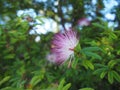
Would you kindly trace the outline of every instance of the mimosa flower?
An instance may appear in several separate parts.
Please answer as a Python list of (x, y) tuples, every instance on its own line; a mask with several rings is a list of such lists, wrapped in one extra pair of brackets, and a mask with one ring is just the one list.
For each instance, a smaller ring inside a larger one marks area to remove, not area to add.
[(61, 64), (67, 60), (71, 57), (75, 56), (74, 55), (74, 49), (77, 45), (79, 41), (77, 36), (77, 32), (72, 30), (71, 28), (70, 30), (66, 31), (63, 33), (59, 33), (55, 34), (55, 35), (52, 42), (52, 54), (53, 52), (56, 56), (56, 58), (55, 63), (60, 64)]
[(78, 25), (82, 26), (86, 26), (90, 25), (90, 21), (86, 18), (83, 18), (78, 20)]
[(56, 55), (52, 53), (50, 55), (49, 53), (46, 57), (47, 60), (53, 63), (56, 63)]

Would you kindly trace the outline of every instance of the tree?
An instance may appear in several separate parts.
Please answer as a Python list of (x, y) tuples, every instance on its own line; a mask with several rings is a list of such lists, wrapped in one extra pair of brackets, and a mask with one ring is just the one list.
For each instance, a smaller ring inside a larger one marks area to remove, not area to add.
[[(120, 74), (120, 42), (119, 44), (120, 39), (119, 10), (119, 1), (109, 0), (96, 0), (96, 4), (93, 0), (49, 0), (51, 1), (43, 0), (44, 1), (38, 0), (18, 0), (20, 1), (12, 0), (1, 0), (0, 3), (0, 34), (0, 63), (1, 61), (0, 68), (0, 90), (22, 90), (26, 89), (35, 90), (45, 89), (49, 90), (79, 90), (77, 89), (84, 90), (119, 90)], [(40, 34), (35, 32), (31, 34), (30, 32), (33, 31), (33, 28), (38, 25), (42, 26), (48, 18), (53, 20), (57, 23), (58, 27), (58, 31), (62, 29), (63, 33), (67, 30), (69, 25), (75, 30), (76, 30), (79, 35), (79, 44), (73, 49), (74, 55), (74, 60), (68, 60), (62, 65), (58, 65), (51, 63), (47, 61), (46, 56), (50, 53), (52, 45), (51, 44), (52, 40), (54, 39), (53, 36), (56, 33), (50, 32), (45, 33), (47, 34)], [(105, 8), (105, 2), (111, 3), (112, 2), (117, 3), (109, 12), (115, 14), (115, 18), (113, 20), (106, 18), (105, 13), (100, 13)], [(36, 15), (35, 18), (29, 14), (30, 13), (18, 16), (17, 13), (20, 10), (27, 11), (31, 8)], [(118, 23), (116, 26), (109, 26), (109, 22)], [(35, 41), (36, 37), (40, 37), (41, 40)], [(39, 23), (36, 23), (38, 19)], [(85, 23), (81, 22), (85, 20)], [(59, 28), (61, 26), (62, 28)]]

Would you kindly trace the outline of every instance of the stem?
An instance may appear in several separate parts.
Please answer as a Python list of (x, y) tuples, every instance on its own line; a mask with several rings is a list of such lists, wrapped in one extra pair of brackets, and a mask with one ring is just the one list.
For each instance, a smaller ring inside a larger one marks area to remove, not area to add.
[(72, 67), (71, 66), (72, 60), (71, 58), (68, 64), (68, 68)]
[(76, 55), (81, 58), (83, 56), (80, 54), (81, 53), (75, 50), (74, 51), (75, 55)]
[[(78, 57), (82, 58), (80, 57), (82, 56), (79, 51), (81, 50), (81, 46), (80, 43), (75, 47), (79, 47), (78, 48), (79, 50), (74, 49), (74, 52)], [(79, 45), (80, 46), (78, 46), (78, 45)]]

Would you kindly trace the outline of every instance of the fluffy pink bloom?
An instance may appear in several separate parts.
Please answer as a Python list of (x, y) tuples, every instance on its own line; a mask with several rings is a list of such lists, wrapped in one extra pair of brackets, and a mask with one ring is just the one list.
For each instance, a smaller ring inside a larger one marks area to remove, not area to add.
[(90, 21), (86, 18), (83, 18), (78, 20), (78, 25), (82, 26), (86, 26), (90, 25)]
[(49, 53), (46, 57), (47, 60), (53, 63), (56, 63), (56, 55), (52, 53), (50, 55)]
[(55, 35), (52, 42), (52, 54), (53, 52), (55, 56), (56, 54), (56, 58), (55, 63), (60, 64), (61, 64), (67, 60), (72, 56), (74, 55), (74, 49), (77, 45), (79, 41), (77, 37), (77, 33), (74, 31), (70, 29), (71, 30), (66, 31), (63, 33), (59, 33), (55, 34)]

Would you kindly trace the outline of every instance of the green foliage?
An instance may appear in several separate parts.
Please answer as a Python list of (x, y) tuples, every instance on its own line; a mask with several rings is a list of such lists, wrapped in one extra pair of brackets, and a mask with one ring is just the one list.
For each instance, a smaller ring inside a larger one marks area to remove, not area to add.
[(0, 81), (0, 86), (4, 83), (8, 81), (10, 78), (10, 76), (7, 76)]
[(65, 82), (65, 81), (66, 80), (62, 79), (59, 85), (57, 90), (68, 90), (70, 88), (71, 84), (69, 83), (64, 86)]
[(35, 87), (44, 77), (45, 71), (43, 68), (43, 70), (35, 72), (35, 74), (32, 78), (29, 84), (30, 86), (31, 84), (31, 88)]
[(81, 90), (95, 90), (91, 88), (81, 88), (83, 89), (78, 89)]
[(112, 60), (110, 61), (109, 61), (107, 66), (99, 64), (96, 66), (100, 66), (102, 68), (100, 68), (95, 71), (94, 70), (94, 74), (99, 74), (101, 79), (102, 79), (107, 75), (108, 75), (108, 79), (109, 83), (113, 84), (112, 83), (115, 81), (113, 80), (118, 80), (116, 81), (120, 82), (120, 78), (119, 80), (120, 76), (115, 70), (113, 70), (114, 65), (117, 64), (117, 61)]
[(76, 52), (75, 57), (77, 58), (74, 58), (73, 62), (72, 60), (72, 68), (74, 68), (75, 69), (79, 60), (79, 55), (78, 57), (79, 53), (80, 49), (81, 51), (80, 42), (75, 48), (74, 52), (75, 51)]
[(81, 51), (81, 53), (87, 56), (97, 59), (101, 60), (102, 59), (101, 56), (96, 53), (92, 52), (94, 51), (98, 51), (102, 50), (98, 47), (85, 47), (87, 48), (83, 48)]
[[(62, 0), (64, 1), (58, 0), (53, 0), (42, 2), (44, 1), (37, 2), (37, 0), (0, 0), (0, 11), (1, 9), (0, 18), (0, 90), (101, 90), (119, 90), (120, 84), (120, 27), (119, 23), (120, 23), (120, 14), (119, 6), (117, 6), (116, 11), (113, 7), (113, 13), (116, 12), (114, 23), (118, 23), (117, 27), (109, 26), (108, 21), (101, 15), (100, 11), (104, 9), (104, 4), (102, 0), (98, 0), (97, 4), (94, 7), (91, 0)], [(34, 34), (30, 34), (31, 29), (38, 24), (38, 23), (34, 23), (34, 25), (29, 25), (37, 20), (42, 27), (45, 22), (44, 19), (49, 18), (55, 21), (59, 25), (65, 27), (66, 23), (70, 23), (73, 28), (78, 32), (79, 38), (79, 44), (75, 47), (74, 52), (74, 58), (70, 57), (70, 60), (60, 66), (49, 63), (46, 59), (46, 54), (50, 53), (51, 43), (54, 33), (48, 32), (45, 34), (39, 34), (35, 32)], [(26, 10), (30, 9), (31, 7), (38, 14), (34, 19), (28, 15), (23, 15), (19, 17), (15, 14), (19, 10)], [(79, 26), (77, 23), (79, 19), (86, 16), (92, 18), (92, 19), (89, 26)], [(93, 10), (93, 11), (89, 11), (97, 15), (92, 17), (88, 10)], [(40, 41), (36, 42), (35, 39), (38, 36), (40, 36)], [(39, 14), (43, 14), (43, 16), (39, 16)], [(69, 9), (72, 7), (74, 9)]]
[(83, 60), (82, 64), (86, 69), (91, 68), (89, 69), (94, 70), (94, 65), (88, 60)]
[(18, 88), (6, 87), (1, 89), (2, 90), (24, 90), (19, 88)]

